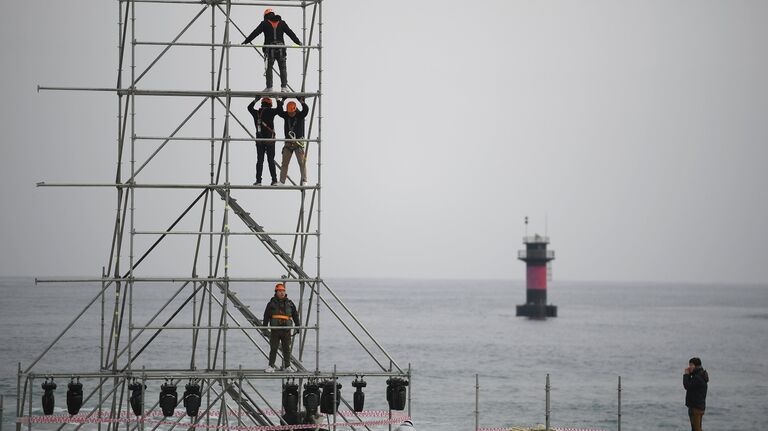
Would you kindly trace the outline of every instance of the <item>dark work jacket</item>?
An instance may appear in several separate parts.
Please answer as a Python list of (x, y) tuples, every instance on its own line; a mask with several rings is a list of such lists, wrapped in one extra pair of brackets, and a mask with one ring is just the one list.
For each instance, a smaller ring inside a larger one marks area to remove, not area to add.
[[(270, 323), (273, 315), (282, 315), (291, 316), (293, 321), (296, 326), (300, 326), (300, 318), (294, 304), (287, 296), (281, 300), (275, 295), (267, 305), (264, 313), (263, 326), (277, 326)], [(290, 321), (285, 321), (286, 325), (284, 326), (289, 326)]]
[(706, 404), (705, 402), (706, 398), (709, 378), (707, 371), (700, 367), (696, 367), (690, 374), (683, 374), (683, 385), (686, 390), (686, 401), (685, 405), (690, 408), (705, 410)]
[(280, 16), (270, 12), (264, 19), (251, 33), (245, 40), (243, 43), (245, 44), (249, 43), (258, 36), (263, 33), (264, 35), (264, 45), (285, 45), (284, 38), (284, 34), (289, 36), (296, 45), (301, 45), (301, 41), (289, 27), (286, 22), (282, 20)]
[(295, 115), (292, 118), (283, 108), (283, 103), (278, 101), (277, 114), (284, 119), (284, 135), (285, 139), (292, 139), (289, 132), (293, 131), (296, 139), (300, 139), (304, 138), (305, 124), (305, 118), (309, 112), (308, 106), (305, 102), (301, 102), (302, 111), (297, 110)]
[(263, 107), (260, 109), (255, 109), (256, 99), (248, 105), (248, 111), (253, 117), (256, 130), (256, 138), (275, 138), (276, 135), (274, 123), (274, 119), (277, 114), (277, 108), (269, 108)]

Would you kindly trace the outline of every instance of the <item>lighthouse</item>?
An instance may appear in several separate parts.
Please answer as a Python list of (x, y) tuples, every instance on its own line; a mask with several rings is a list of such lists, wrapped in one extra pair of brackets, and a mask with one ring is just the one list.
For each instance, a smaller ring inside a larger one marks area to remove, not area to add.
[(526, 262), (526, 304), (516, 306), (516, 315), (540, 319), (557, 316), (557, 306), (547, 304), (547, 294), (548, 262), (554, 260), (554, 251), (547, 249), (550, 238), (536, 234), (532, 236), (525, 236), (522, 241), (526, 246), (524, 250), (518, 250), (518, 259)]

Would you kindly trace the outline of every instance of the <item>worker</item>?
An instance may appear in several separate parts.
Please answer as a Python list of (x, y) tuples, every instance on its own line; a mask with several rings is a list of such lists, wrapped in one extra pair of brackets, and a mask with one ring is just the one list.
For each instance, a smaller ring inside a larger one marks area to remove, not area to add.
[[(248, 111), (253, 117), (256, 130), (256, 139), (273, 139), (277, 137), (274, 128), (274, 119), (277, 114), (277, 109), (272, 107), (272, 102), (271, 98), (266, 97), (261, 99), (260, 109), (255, 109), (255, 105), (258, 99), (254, 99), (248, 106)], [(255, 187), (262, 185), (262, 176), (264, 159), (266, 154), (269, 171), (271, 176), (271, 185), (274, 186), (278, 185), (274, 158), (275, 156), (275, 141), (263, 142), (256, 141), (257, 152), (256, 177)]]
[(282, 100), (278, 100), (277, 115), (284, 119), (284, 132), (285, 142), (282, 151), (282, 156), (280, 180), (280, 184), (285, 184), (291, 157), (294, 152), (299, 165), (301, 176), (301, 180), (300, 185), (304, 187), (307, 183), (306, 160), (306, 141), (304, 135), (305, 123), (305, 119), (309, 112), (309, 108), (302, 97), (298, 99), (301, 104), (301, 111), (297, 111), (297, 105), (294, 101), (290, 101), (286, 104), (286, 108), (284, 111)]
[[(263, 325), (281, 329), (270, 329), (270, 342), (269, 363), (264, 372), (271, 373), (277, 370), (284, 370), (288, 372), (295, 372), (296, 368), (291, 365), (291, 325), (292, 321), (296, 326), (300, 326), (300, 317), (294, 304), (291, 300), (287, 298), (285, 287), (283, 283), (278, 283), (275, 287), (275, 295), (267, 305), (264, 314)], [(276, 368), (275, 364), (278, 346), (282, 346), (283, 368)]]
[[(284, 34), (288, 35), (296, 45), (301, 46), (301, 42), (285, 21), (282, 20), (280, 15), (275, 15), (273, 9), (269, 8), (264, 11), (263, 20), (250, 34), (241, 44), (248, 44), (260, 34), (264, 33), (264, 45), (285, 45), (284, 38)], [(273, 68), (276, 59), (280, 70), (281, 88), (282, 92), (288, 92), (287, 65), (287, 48), (264, 47), (263, 51), (266, 64), (265, 74), (266, 78), (266, 85), (265, 92), (273, 92)]]

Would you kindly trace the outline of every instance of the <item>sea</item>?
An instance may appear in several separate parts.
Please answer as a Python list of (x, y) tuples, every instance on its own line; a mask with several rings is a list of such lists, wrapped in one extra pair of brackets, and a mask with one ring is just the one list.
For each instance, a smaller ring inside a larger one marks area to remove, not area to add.
[[(401, 368), (411, 368), (411, 415), (417, 431), (473, 431), (477, 418), (481, 428), (533, 426), (546, 422), (546, 380), (549, 375), (550, 422), (552, 426), (617, 430), (619, 425), (619, 377), (621, 381), (621, 430), (689, 430), (681, 377), (690, 357), (700, 357), (710, 376), (704, 430), (763, 430), (768, 413), (768, 285), (580, 282), (551, 281), (548, 302), (558, 306), (558, 317), (541, 321), (515, 317), (515, 305), (525, 301), (524, 281), (509, 280), (328, 279), (328, 284)], [(100, 284), (35, 284), (33, 279), (0, 277), (0, 393), (4, 396), (3, 429), (14, 429), (17, 369), (29, 366), (73, 318), (97, 297), (81, 318), (35, 367), (36, 372), (74, 373), (99, 369), (101, 317)], [(326, 292), (329, 303), (320, 305), (319, 369), (377, 371), (376, 364), (328, 309), (341, 310)], [(143, 354), (138, 364), (151, 368), (189, 368), (192, 354), (190, 330), (165, 330)], [(135, 326), (145, 325), (167, 299), (179, 292), (168, 308), (175, 310), (191, 293), (192, 285), (137, 284), (132, 293), (135, 306), (130, 317)], [(263, 356), (241, 331), (230, 330), (227, 340), (226, 360), (229, 367), (259, 368), (267, 366)], [(271, 294), (270, 286), (234, 282), (231, 287), (259, 316)], [(366, 409), (384, 410), (386, 385), (382, 377), (368, 376), (366, 389)], [(280, 383), (261, 385), (261, 390), (274, 405), (280, 406)], [(206, 368), (207, 355), (205, 335), (195, 353), (198, 367)], [(315, 368), (314, 334), (304, 351), (305, 365)], [(64, 411), (66, 380), (57, 382), (57, 411)], [(33, 415), (41, 414), (39, 379), (33, 397)], [(192, 312), (184, 310), (177, 317), (179, 325), (192, 323)], [(351, 379), (341, 379), (343, 396), (351, 398)], [(116, 300), (113, 288), (106, 294), (105, 310), (110, 310)], [(148, 399), (156, 398), (160, 382), (149, 382)], [(288, 297), (298, 297), (298, 286), (288, 285)], [(93, 381), (82, 379), (87, 392)], [(371, 351), (377, 348), (369, 342), (362, 343)]]

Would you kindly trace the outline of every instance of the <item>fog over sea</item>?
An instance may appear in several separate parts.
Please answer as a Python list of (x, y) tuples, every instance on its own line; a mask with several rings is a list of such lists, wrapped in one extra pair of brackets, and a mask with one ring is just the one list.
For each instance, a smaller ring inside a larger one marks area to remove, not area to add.
[[(681, 376), (690, 356), (700, 356), (711, 377), (703, 429), (721, 431), (762, 429), (768, 413), (768, 286), (566, 282), (555, 280), (550, 284), (549, 301), (559, 307), (559, 317), (542, 322), (515, 317), (515, 305), (525, 301), (523, 281), (417, 280), (332, 280), (328, 282), (402, 367), (412, 366), (412, 409), (416, 430), (466, 431), (474, 428), (475, 374), (480, 376), (480, 423), (482, 427), (529, 426), (544, 423), (545, 375), (551, 374), (552, 426), (616, 429), (617, 376), (622, 376), (622, 430), (685, 430), (689, 428)], [(100, 285), (35, 285), (31, 278), (0, 278), (0, 393), (6, 396), (3, 429), (13, 429), (17, 362), (28, 365), (97, 293)], [(35, 369), (63, 372), (99, 369), (100, 300)], [(322, 306), (320, 348), (322, 370), (375, 369), (375, 364)], [(177, 368), (189, 365), (191, 333), (178, 330), (162, 334), (143, 355), (143, 366)], [(144, 285), (134, 289), (134, 323), (143, 324), (180, 285)], [(229, 331), (227, 361), (231, 367), (257, 368), (267, 366), (264, 359), (247, 339)], [(269, 285), (233, 284), (232, 288), (258, 317), (272, 292)], [(369, 376), (366, 391), (366, 409), (385, 409), (385, 381)], [(260, 386), (270, 402), (280, 405), (279, 385), (273, 383)], [(57, 410), (65, 408), (66, 381), (60, 381), (56, 394)], [(40, 414), (40, 381), (35, 382), (33, 414)], [(309, 345), (304, 364), (314, 369), (314, 345)], [(342, 379), (342, 395), (351, 399), (350, 379)], [(155, 401), (159, 382), (152, 382), (146, 397)], [(191, 324), (191, 311), (183, 312), (177, 324)], [(200, 345), (198, 365), (204, 367), (205, 345)], [(297, 297), (297, 286), (288, 284), (288, 297)], [(188, 290), (172, 303), (178, 305), (192, 291)], [(94, 381), (83, 380), (87, 394)], [(106, 303), (115, 302), (112, 289)]]

